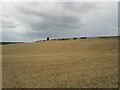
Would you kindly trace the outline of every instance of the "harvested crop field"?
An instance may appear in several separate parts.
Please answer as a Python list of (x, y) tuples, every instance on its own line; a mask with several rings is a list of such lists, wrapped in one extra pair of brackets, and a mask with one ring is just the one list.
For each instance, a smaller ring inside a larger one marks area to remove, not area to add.
[(118, 39), (116, 38), (107, 38), (103, 39), (95, 38), (91, 38), (87, 39), (65, 40), (55, 40), (39, 42), (29, 43), (18, 44), (4, 45), (2, 46), (3, 52), (2, 54), (3, 56), (2, 66), (3, 70), (2, 75), (3, 73), (2, 80), (3, 88), (117, 88), (118, 86)]

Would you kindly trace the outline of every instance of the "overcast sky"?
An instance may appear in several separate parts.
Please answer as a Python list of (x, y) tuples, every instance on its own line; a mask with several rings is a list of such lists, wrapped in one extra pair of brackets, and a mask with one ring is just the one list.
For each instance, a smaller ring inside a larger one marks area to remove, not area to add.
[(118, 4), (117, 2), (111, 3), (107, 2), (107, 3), (83, 2), (85, 3), (79, 2), (53, 2), (46, 2), (48, 3), (42, 2), (35, 2), (37, 3), (29, 2), (12, 3), (8, 2), (10, 3), (3, 3), (2, 8), (2, 40), (5, 41), (22, 41), (27, 42), (34, 41), (46, 38), (46, 37), (55, 38), (77, 37), (85, 36), (89, 37), (96, 36), (117, 36), (118, 34)]

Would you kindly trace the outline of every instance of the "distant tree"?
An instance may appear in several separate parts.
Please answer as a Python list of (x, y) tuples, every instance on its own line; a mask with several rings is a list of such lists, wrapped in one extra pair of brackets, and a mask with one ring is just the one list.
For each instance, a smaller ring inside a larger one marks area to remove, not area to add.
[(63, 37), (62, 40), (65, 40)]
[(47, 37), (47, 40), (49, 40), (49, 37)]
[(37, 41), (35, 42), (41, 42), (41, 40)]
[(100, 39), (105, 38), (107, 37), (100, 37)]
[(78, 38), (74, 37), (73, 40), (74, 38), (74, 40)]
[(82, 37), (79, 39), (86, 39), (88, 37)]

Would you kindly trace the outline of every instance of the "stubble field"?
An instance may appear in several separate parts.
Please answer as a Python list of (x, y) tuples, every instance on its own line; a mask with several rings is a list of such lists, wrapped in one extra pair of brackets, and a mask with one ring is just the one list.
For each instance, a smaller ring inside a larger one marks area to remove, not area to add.
[(2, 74), (2, 79), (3, 88), (117, 88), (118, 86), (118, 42), (117, 38), (109, 38), (104, 39), (92, 38), (91, 39), (87, 39), (67, 40), (62, 40), (48, 41), (29, 43), (18, 44), (4, 45), (2, 47), (3, 51), (2, 56), (3, 54), (2, 69), (3, 69)]

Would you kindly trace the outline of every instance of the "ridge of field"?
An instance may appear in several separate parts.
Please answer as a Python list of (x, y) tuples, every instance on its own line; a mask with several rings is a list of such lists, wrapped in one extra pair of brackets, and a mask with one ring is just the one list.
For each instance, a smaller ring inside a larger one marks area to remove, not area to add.
[(3, 87), (6, 88), (117, 88), (118, 86), (118, 39), (116, 38), (98, 39), (100, 38), (91, 38), (87, 39), (65, 40), (55, 40), (39, 42), (29, 43), (13, 44), (2, 46), (3, 52)]

